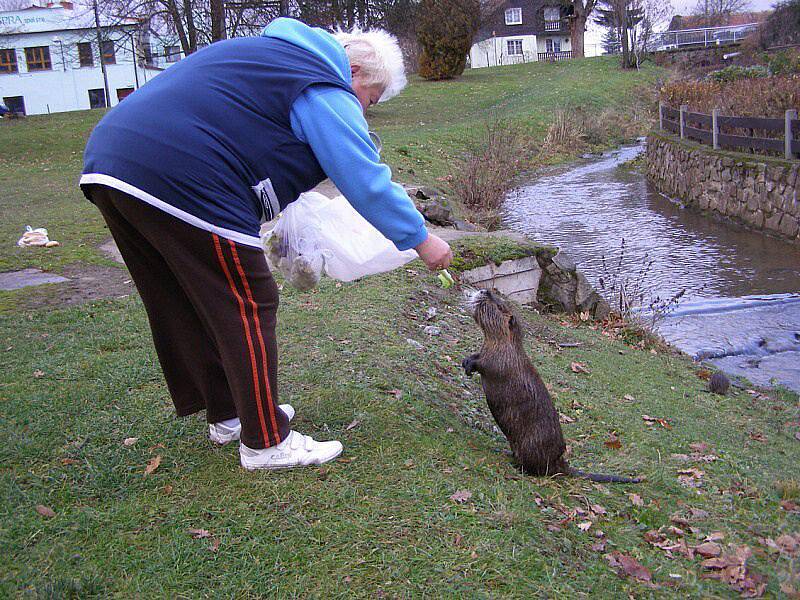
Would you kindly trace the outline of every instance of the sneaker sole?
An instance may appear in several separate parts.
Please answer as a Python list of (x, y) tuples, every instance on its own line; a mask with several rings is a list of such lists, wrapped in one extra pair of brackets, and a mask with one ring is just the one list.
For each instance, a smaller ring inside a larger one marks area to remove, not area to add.
[(318, 463), (313, 463), (305, 465), (298, 464), (294, 465), (263, 466), (252, 466), (244, 463), (246, 462), (240, 458), (240, 463), (243, 468), (248, 471), (267, 470), (281, 470), (305, 467), (312, 467), (321, 465), (336, 459), (343, 453), (343, 447), (334, 455)]

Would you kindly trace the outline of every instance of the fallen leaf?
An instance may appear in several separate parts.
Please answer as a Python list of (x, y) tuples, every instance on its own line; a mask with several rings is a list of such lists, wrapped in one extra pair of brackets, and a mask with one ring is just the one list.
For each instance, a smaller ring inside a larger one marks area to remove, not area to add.
[(762, 433), (758, 432), (749, 432), (748, 434), (749, 438), (755, 441), (764, 442), (768, 441), (767, 440), (766, 436)]
[(704, 538), (704, 541), (709, 542), (717, 542), (722, 541), (725, 537), (725, 532), (713, 532)]
[(71, 458), (62, 458), (61, 463), (64, 465), (70, 465), (77, 464), (81, 461)]
[(604, 540), (599, 540), (592, 544), (591, 549), (592, 550), (596, 552), (601, 552), (605, 551), (606, 547), (606, 541)]
[(591, 372), (590, 371), (585, 364), (578, 362), (571, 362), (570, 366), (571, 370), (575, 373), (579, 373), (588, 374)]
[(640, 581), (648, 583), (652, 581), (652, 576), (648, 569), (632, 557), (624, 554), (618, 551), (613, 552), (604, 556), (613, 570), (614, 569), (620, 577), (632, 577)]
[(44, 371), (38, 369), (34, 371), (33, 376), (36, 378), (40, 378), (46, 375)]
[(696, 442), (689, 444), (690, 449), (696, 452), (700, 452), (702, 453), (707, 451), (711, 447), (707, 443), (703, 442)]
[(456, 534), (453, 541), (453, 545), (457, 547), (460, 546), (463, 540), (463, 536), (460, 534)]
[(800, 598), (800, 593), (793, 585), (788, 582), (783, 582), (780, 586), (780, 590), (785, 594), (792, 600), (796, 600), (796, 599)]
[(467, 501), (472, 497), (472, 493), (467, 490), (459, 490), (450, 496), (450, 499), (455, 502), (461, 504)]
[(789, 500), (782, 500), (780, 503), (780, 507), (784, 510), (788, 512), (796, 513), (800, 513), (800, 505), (799, 505), (793, 501)]
[(549, 524), (547, 527), (548, 531), (553, 532), (559, 532), (562, 530), (561, 526), (560, 526), (556, 524)]
[(416, 465), (415, 464), (413, 459), (407, 459), (404, 463), (404, 467), (407, 468), (412, 468)]
[(144, 476), (147, 476), (153, 473), (159, 466), (161, 462), (162, 458), (159, 454), (155, 457), (150, 459), (147, 464), (144, 471)]
[(188, 532), (192, 538), (196, 539), (200, 539), (209, 538), (213, 536), (208, 530), (202, 529), (189, 529)]
[(709, 514), (706, 510), (690, 507), (689, 512), (693, 519), (700, 520), (708, 518)]
[(795, 537), (787, 534), (783, 534), (775, 540), (776, 543), (784, 553), (791, 555), (796, 552), (800, 543)]
[(711, 558), (720, 556), (721, 552), (721, 547), (717, 544), (713, 542), (704, 542), (694, 548), (697, 554), (705, 558)]
[(796, 432), (795, 431), (794, 438), (797, 439), (799, 442), (800, 440), (800, 431)]
[(564, 424), (568, 424), (576, 422), (575, 421), (575, 419), (567, 415), (559, 413), (559, 419), (560, 423)]
[(593, 504), (590, 508), (592, 512), (596, 514), (597, 515), (606, 515), (607, 513), (606, 509), (600, 505), (598, 504)]
[(616, 432), (610, 432), (608, 439), (604, 443), (605, 446), (611, 449), (620, 449), (622, 445), (619, 437)]
[(627, 394), (623, 396), (623, 400), (630, 402), (631, 402), (635, 401), (635, 399), (632, 395), (628, 394)]
[(209, 551), (216, 552), (218, 549), (220, 544), (220, 540), (217, 538), (213, 538), (209, 547)]
[(403, 393), (401, 390), (397, 389), (391, 389), (386, 392), (387, 394), (392, 395), (397, 399), (401, 399)]
[(671, 425), (669, 423), (667, 419), (654, 417), (647, 415), (642, 415), (642, 419), (646, 422), (646, 424), (651, 425), (660, 424), (663, 428), (671, 429)]
[(163, 489), (163, 493), (167, 495), (172, 494), (173, 490), (173, 486), (170, 484), (166, 484)]
[(352, 580), (350, 576), (348, 575), (346, 576), (345, 576), (343, 580), (344, 582), (349, 584)]
[(128, 447), (133, 445), (140, 439), (137, 437), (128, 437), (123, 440), (123, 445)]
[(589, 530), (590, 529), (592, 525), (592, 521), (587, 521), (580, 523), (577, 525), (580, 530), (584, 531), (584, 532)]
[(359, 419), (355, 419), (347, 425), (344, 431), (348, 431), (353, 429), (359, 425), (360, 424), (360, 420)]
[(37, 505), (35, 508), (36, 512), (43, 517), (48, 518), (52, 518), (56, 516), (56, 513), (49, 507), (42, 505)]
[(635, 493), (629, 493), (628, 496), (630, 500), (633, 505), (638, 507), (642, 507), (644, 506), (644, 502), (640, 495), (639, 495)]

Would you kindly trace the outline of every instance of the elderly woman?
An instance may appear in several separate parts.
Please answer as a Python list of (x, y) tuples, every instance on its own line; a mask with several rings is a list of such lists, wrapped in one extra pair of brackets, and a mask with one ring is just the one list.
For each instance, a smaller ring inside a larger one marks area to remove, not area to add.
[(126, 262), (146, 308), (158, 357), (179, 417), (205, 409), (212, 441), (223, 444), (240, 439), (240, 461), (245, 469), (273, 469), (325, 463), (343, 451), (339, 441), (320, 442), (289, 428), (295, 410), (288, 404), (278, 405), (276, 319), (279, 292), (266, 263), (259, 237), (260, 223), (271, 219), (304, 192), (330, 177), (354, 208), (401, 250), (414, 248), (430, 269), (446, 268), (452, 258), (448, 244), (427, 231), (423, 219), (400, 186), (391, 182), (391, 174), (369, 137), (364, 112), (369, 106), (397, 94), (405, 84), (402, 59), (396, 40), (383, 31), (330, 34), (290, 19), (277, 19), (258, 37), (233, 39), (212, 44), (175, 65), (134, 93), (101, 120), (88, 141), (80, 184), (86, 196), (99, 208)]

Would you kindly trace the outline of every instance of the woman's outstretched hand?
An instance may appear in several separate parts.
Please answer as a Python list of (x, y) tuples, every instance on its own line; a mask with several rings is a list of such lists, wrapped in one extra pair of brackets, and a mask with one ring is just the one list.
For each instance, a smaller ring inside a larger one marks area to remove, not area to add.
[(449, 245), (444, 240), (433, 234), (429, 233), (425, 241), (414, 248), (420, 257), (431, 271), (441, 270), (447, 268), (450, 264), (452, 260), (452, 252)]

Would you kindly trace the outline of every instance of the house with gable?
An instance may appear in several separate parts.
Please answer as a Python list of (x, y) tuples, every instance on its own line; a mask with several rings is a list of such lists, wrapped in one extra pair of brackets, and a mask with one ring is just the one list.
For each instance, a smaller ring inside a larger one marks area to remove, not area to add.
[(472, 68), (513, 64), (536, 61), (554, 61), (572, 58), (567, 7), (557, 0), (505, 0), (484, 22), (469, 53), (469, 63)]

